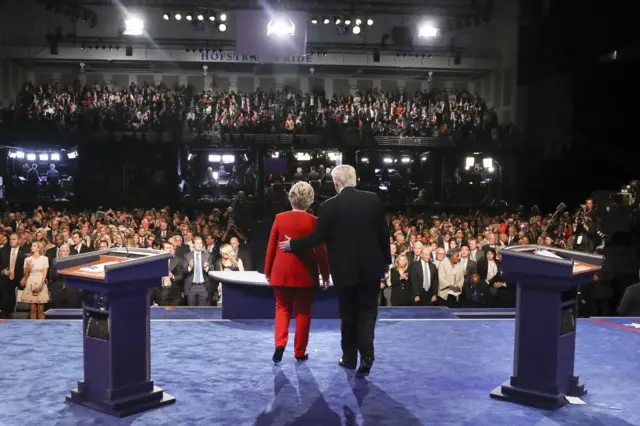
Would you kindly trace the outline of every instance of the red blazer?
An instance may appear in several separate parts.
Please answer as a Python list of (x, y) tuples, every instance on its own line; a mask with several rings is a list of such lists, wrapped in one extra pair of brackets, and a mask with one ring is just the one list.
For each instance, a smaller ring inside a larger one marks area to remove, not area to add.
[(265, 267), (264, 273), (272, 286), (299, 287), (311, 287), (318, 284), (318, 269), (324, 280), (329, 280), (329, 268), (326, 249), (323, 243), (305, 253), (282, 252), (279, 248), (278, 243), (289, 238), (298, 238), (308, 235), (315, 230), (316, 217), (305, 212), (297, 211), (291, 211), (276, 215), (273, 225), (266, 254)]

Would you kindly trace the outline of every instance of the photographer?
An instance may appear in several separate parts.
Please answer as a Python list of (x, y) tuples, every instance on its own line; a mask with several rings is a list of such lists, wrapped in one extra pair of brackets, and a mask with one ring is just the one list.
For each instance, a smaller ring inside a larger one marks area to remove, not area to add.
[(573, 248), (579, 251), (593, 253), (597, 244), (597, 225), (598, 221), (597, 217), (597, 213), (594, 207), (593, 199), (588, 198), (583, 206), (577, 211), (573, 228), (574, 239), (573, 244)]

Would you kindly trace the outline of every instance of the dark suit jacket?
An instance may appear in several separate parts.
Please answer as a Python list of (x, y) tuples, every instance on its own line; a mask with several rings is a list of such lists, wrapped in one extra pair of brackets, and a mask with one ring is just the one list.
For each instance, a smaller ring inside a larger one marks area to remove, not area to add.
[(638, 283), (628, 287), (625, 291), (619, 307), (618, 308), (618, 314), (622, 316), (631, 316), (636, 317), (640, 316), (640, 283)]
[(184, 259), (178, 258), (174, 256), (169, 262), (169, 270), (173, 275), (174, 277), (171, 281), (171, 286), (166, 297), (173, 300), (180, 299), (184, 287), (184, 283), (185, 277), (187, 270), (187, 264), (185, 264)]
[(70, 255), (81, 254), (83, 254), (91, 251), (91, 249), (87, 246), (84, 244), (83, 243), (80, 249), (80, 253), (79, 254), (75, 245), (70, 248)]
[[(423, 289), (424, 276), (421, 262), (413, 262), (409, 268), (409, 279), (413, 292), (413, 296), (420, 296)], [(428, 262), (431, 276), (430, 277), (430, 286), (427, 295), (429, 302), (433, 296), (437, 294), (438, 287), (439, 285), (437, 268), (433, 262)]]
[[(17, 287), (24, 274), (24, 267), (25, 255), (19, 248), (18, 250), (14, 270), (14, 280), (10, 280), (8, 276), (0, 275), (0, 280), (3, 280), (3, 283), (9, 283), (9, 284)], [(10, 261), (11, 247), (6, 244), (0, 252), (0, 271), (10, 268)]]
[(338, 286), (352, 286), (362, 282), (378, 286), (388, 270), (391, 259), (386, 212), (384, 206), (376, 194), (355, 189), (351, 187), (345, 187), (339, 194), (324, 202), (320, 208), (314, 232), (305, 237), (291, 240), (291, 249), (295, 252), (305, 251), (325, 242), (328, 250), (329, 262), (333, 283)]
[(242, 260), (244, 270), (247, 271), (252, 271), (252, 260), (250, 251), (248, 249), (241, 247), (239, 247), (237, 258)]
[[(208, 292), (211, 294), (211, 280), (208, 274), (208, 271), (213, 269), (215, 263), (208, 252), (203, 250), (201, 257), (202, 270), (204, 282)], [(187, 295), (190, 293), (191, 288), (193, 284), (195, 266), (194, 264), (194, 268), (189, 268), (189, 261), (194, 259), (194, 252), (188, 252), (184, 258), (186, 266), (184, 282), (184, 294)], [(208, 268), (205, 269), (205, 265), (208, 261)]]
[(465, 272), (467, 272), (467, 277), (469, 277), (474, 274), (479, 272), (478, 271), (477, 263), (469, 259), (468, 261), (467, 259), (467, 263)]

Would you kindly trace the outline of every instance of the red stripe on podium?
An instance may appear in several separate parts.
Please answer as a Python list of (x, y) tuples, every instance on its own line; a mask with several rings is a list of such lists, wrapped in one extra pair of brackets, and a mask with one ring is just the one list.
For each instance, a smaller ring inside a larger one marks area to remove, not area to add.
[[(604, 321), (597, 319), (590, 319), (591, 322), (599, 323), (602, 324), (634, 332), (639, 333), (640, 333), (640, 329), (638, 329), (630, 327), (620, 324), (612, 323)], [(640, 321), (640, 320), (636, 320), (636, 321)], [(633, 321), (635, 320), (630, 320)]]

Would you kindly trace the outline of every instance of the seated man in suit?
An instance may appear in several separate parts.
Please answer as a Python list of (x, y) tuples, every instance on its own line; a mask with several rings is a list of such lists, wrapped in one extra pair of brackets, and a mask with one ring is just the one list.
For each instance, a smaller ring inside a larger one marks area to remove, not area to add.
[(438, 272), (436, 266), (431, 260), (431, 254), (430, 250), (422, 250), (420, 260), (412, 262), (409, 267), (409, 282), (413, 291), (414, 303), (421, 306), (426, 306), (433, 305), (437, 301), (438, 279)]
[(461, 301), (464, 308), (487, 308), (491, 307), (491, 295), (488, 284), (484, 281), (480, 279), (480, 275), (478, 273), (470, 274), (470, 279), (466, 280), (464, 284)]

